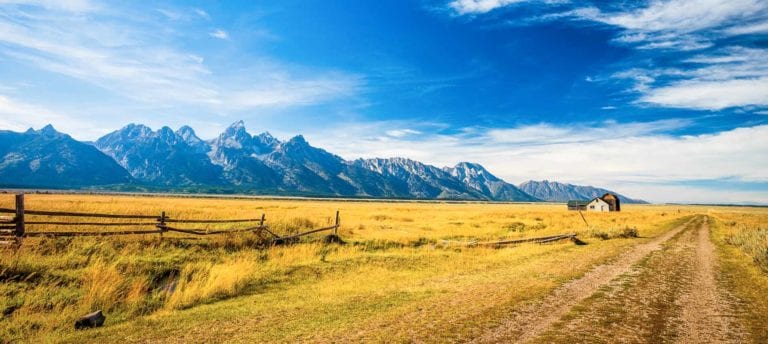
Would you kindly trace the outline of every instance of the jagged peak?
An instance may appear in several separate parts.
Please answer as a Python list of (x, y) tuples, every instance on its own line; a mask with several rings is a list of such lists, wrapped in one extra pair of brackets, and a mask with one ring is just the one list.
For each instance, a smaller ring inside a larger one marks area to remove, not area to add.
[[(467, 162), (459, 162), (451, 170), (455, 170), (474, 171), (481, 174), (491, 174), (483, 166), (477, 163)], [(451, 168), (446, 168), (449, 169)]]
[(465, 180), (469, 178), (481, 178), (487, 181), (494, 182), (503, 181), (491, 173), (483, 166), (477, 163), (467, 162), (459, 162), (452, 168), (443, 168), (448, 172), (455, 177), (461, 178)]
[(240, 130), (245, 130), (245, 125), (243, 120), (239, 120), (237, 121), (232, 123), (227, 129)]
[(377, 158), (365, 159), (368, 161), (373, 161), (379, 163), (404, 164), (408, 165), (417, 164), (424, 164), (420, 162), (409, 158), (403, 157), (391, 157), (389, 158)]
[(309, 144), (306, 140), (303, 135), (297, 135), (293, 137), (286, 143), (294, 144), (295, 146), (296, 144), (301, 145), (309, 145)]
[(144, 130), (148, 131), (152, 131), (152, 129), (146, 125), (134, 123), (129, 123), (129, 124), (120, 129), (119, 131), (129, 131), (140, 130), (144, 131)]
[(155, 134), (156, 136), (164, 140), (169, 143), (175, 143), (179, 137), (176, 134), (171, 128), (167, 126), (162, 126)]
[(33, 133), (46, 136), (52, 136), (63, 135), (63, 134), (57, 131), (51, 124), (48, 124), (38, 130), (34, 130), (31, 128), (26, 132), (29, 133)]
[(233, 123), (224, 130), (220, 137), (229, 137), (236, 136), (239, 138), (246, 137), (250, 139), (251, 135), (246, 130), (244, 122), (240, 120)]
[(272, 134), (267, 131), (266, 131), (252, 137), (256, 140), (262, 143), (262, 144), (271, 145), (279, 144), (281, 141), (274, 137)]
[(57, 133), (58, 131), (51, 125), (53, 124), (47, 124), (39, 130), (39, 132), (44, 133), (48, 133), (52, 132), (53, 133)]
[(109, 135), (119, 135), (123, 136), (124, 135), (130, 137), (136, 137), (145, 136), (149, 135), (153, 133), (152, 129), (142, 124), (131, 123)]
[(202, 141), (196, 134), (193, 128), (189, 126), (185, 125), (181, 127), (176, 131), (176, 135), (186, 142), (196, 144), (202, 142)]
[(180, 127), (176, 132), (180, 134), (184, 133), (188, 133), (195, 134), (195, 133), (194, 129), (187, 125), (184, 125)]

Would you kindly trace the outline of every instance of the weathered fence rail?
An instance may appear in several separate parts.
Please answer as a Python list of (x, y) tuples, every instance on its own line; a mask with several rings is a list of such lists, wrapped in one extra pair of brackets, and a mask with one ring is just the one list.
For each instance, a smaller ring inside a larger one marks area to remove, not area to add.
[(545, 243), (568, 239), (575, 240), (577, 235), (574, 232), (569, 234), (564, 234), (542, 237), (527, 238), (507, 240), (495, 241), (487, 242), (471, 241), (467, 242), (442, 240), (440, 244), (447, 245), (474, 246), (500, 246), (525, 243)]
[[(158, 219), (160, 216), (150, 215), (136, 215), (114, 214), (85, 213), (73, 212), (44, 211), (29, 210), (25, 210), (24, 213), (28, 215), (56, 216), (59, 217), (83, 217), (106, 218), (131, 219)], [(16, 209), (0, 208), (0, 213), (16, 212)], [(23, 203), (23, 196), (22, 201)]]
[[(252, 232), (265, 242), (284, 243), (289, 242), (303, 236), (315, 233), (332, 230), (334, 235), (338, 235), (338, 230), (340, 226), (340, 216), (337, 210), (335, 224), (331, 226), (310, 230), (301, 233), (282, 236), (269, 229), (266, 223), (266, 215), (262, 214), (259, 218), (236, 219), (174, 219), (167, 216), (165, 211), (157, 215), (112, 214), (72, 212), (25, 210), (23, 194), (17, 194), (16, 199), (16, 209), (0, 208), (0, 213), (14, 213), (14, 217), (0, 216), (0, 244), (20, 244), (23, 237), (38, 237), (42, 236), (51, 237), (100, 236), (160, 234), (161, 238), (164, 232), (176, 232), (201, 236), (248, 232)], [(26, 231), (26, 225), (41, 226), (92, 226), (107, 227), (152, 226), (156, 229), (141, 229), (96, 231)], [(54, 220), (45, 220), (25, 221), (25, 215), (58, 217), (93, 218), (130, 220), (143, 220), (152, 219), (156, 222), (117, 222), (89, 221), (85, 222)], [(230, 223), (253, 223), (258, 225), (245, 228), (223, 229), (199, 229), (177, 228), (167, 224), (227, 224)]]

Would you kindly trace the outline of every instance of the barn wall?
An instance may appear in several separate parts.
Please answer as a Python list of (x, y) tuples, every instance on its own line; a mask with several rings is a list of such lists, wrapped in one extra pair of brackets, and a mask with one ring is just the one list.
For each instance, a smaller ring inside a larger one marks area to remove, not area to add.
[[(601, 199), (597, 198), (589, 203), (587, 206), (587, 211), (607, 212), (610, 211), (610, 205), (606, 202)], [(594, 205), (594, 209), (592, 208)]]

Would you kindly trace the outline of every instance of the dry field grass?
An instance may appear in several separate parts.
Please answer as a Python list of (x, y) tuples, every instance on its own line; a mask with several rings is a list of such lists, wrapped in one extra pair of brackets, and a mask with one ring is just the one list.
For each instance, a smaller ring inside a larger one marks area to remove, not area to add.
[[(577, 280), (595, 268), (615, 261), (620, 255), (694, 219), (711, 218), (712, 237), (720, 261), (718, 281), (733, 291), (734, 298), (754, 306), (738, 316), (751, 339), (763, 339), (759, 326), (766, 324), (768, 283), (765, 271), (760, 270), (760, 228), (768, 224), (768, 210), (763, 208), (627, 205), (622, 213), (587, 213), (588, 227), (577, 214), (558, 204), (476, 204), (363, 202), (68, 195), (27, 195), (27, 209), (130, 214), (158, 214), (164, 210), (171, 218), (188, 219), (255, 218), (265, 212), (269, 226), (281, 234), (331, 224), (336, 210), (341, 211), (341, 235), (347, 244), (323, 244), (320, 235), (306, 237), (301, 244), (260, 248), (250, 233), (199, 238), (167, 233), (161, 241), (157, 235), (92, 238), (27, 238), (20, 251), (0, 250), (0, 342), (300, 342), (464, 342), (486, 337), (489, 330), (508, 325), (509, 315), (543, 300), (567, 283)], [(578, 245), (565, 241), (546, 245), (526, 244), (502, 248), (447, 246), (442, 241), (484, 241), (553, 235), (575, 231), (588, 245)], [(76, 332), (72, 325), (76, 317), (96, 309), (103, 309), (108, 318), (104, 328)], [(0, 196), (0, 207), (13, 207), (11, 195)], [(546, 331), (546, 338), (567, 342), (570, 338)], [(629, 229), (638, 230), (639, 238), (628, 237)], [(65, 230), (49, 226), (45, 230)]]

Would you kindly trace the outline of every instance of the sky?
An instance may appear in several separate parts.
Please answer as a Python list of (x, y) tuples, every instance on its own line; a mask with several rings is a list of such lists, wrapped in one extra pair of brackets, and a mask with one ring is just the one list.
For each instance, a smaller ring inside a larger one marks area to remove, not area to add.
[(191, 125), (204, 140), (213, 138), (235, 121), (244, 120), (250, 133), (268, 131), (282, 139), (302, 133), (310, 143), (348, 159), (399, 156), (447, 167), (462, 161), (477, 162), (510, 183), (545, 179), (610, 188), (633, 197), (658, 202), (768, 203), (768, 0), (569, 1), (565, 0), (448, 0), (378, 1), (336, 0), (111, 2), (95, 0), (0, 0), (0, 129), (19, 131), (51, 124), (79, 140), (92, 140), (134, 122), (154, 127)]

